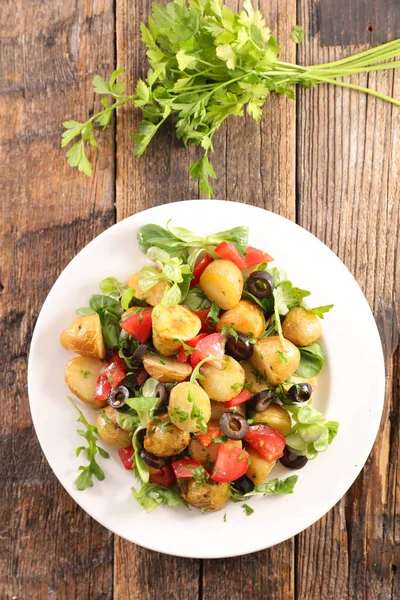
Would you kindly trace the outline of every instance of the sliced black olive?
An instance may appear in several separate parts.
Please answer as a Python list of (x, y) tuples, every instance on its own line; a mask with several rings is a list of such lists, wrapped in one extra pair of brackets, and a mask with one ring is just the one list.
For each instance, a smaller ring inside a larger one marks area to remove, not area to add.
[(140, 456), (145, 463), (154, 468), (159, 469), (163, 468), (167, 463), (166, 459), (165, 458), (156, 456), (150, 453), (143, 449), (143, 450), (140, 451)]
[(107, 400), (109, 405), (115, 409), (122, 412), (129, 410), (129, 406), (126, 404), (126, 400), (130, 397), (130, 393), (128, 388), (124, 385), (120, 385), (110, 390)]
[(141, 365), (142, 363), (143, 357), (148, 347), (146, 344), (140, 344), (135, 351), (130, 359), (132, 367), (137, 367)]
[(166, 386), (162, 383), (158, 383), (155, 388), (154, 396), (158, 398), (159, 398), (159, 400), (155, 407), (156, 410), (160, 410), (166, 408), (168, 404), (169, 398), (169, 391)]
[(241, 415), (227, 412), (222, 415), (219, 422), (222, 432), (230, 439), (236, 440), (240, 440), (244, 438), (247, 434), (249, 430), (249, 425), (246, 419)]
[(245, 475), (244, 475), (232, 482), (232, 486), (242, 495), (244, 495), (254, 490), (255, 484)]
[(288, 398), (295, 403), (301, 403), (307, 401), (311, 397), (312, 391), (312, 386), (308, 383), (298, 383), (291, 386), (287, 393)]
[(307, 457), (303, 456), (299, 456), (290, 451), (290, 449), (285, 445), (283, 456), (279, 460), (285, 467), (289, 469), (296, 470), (300, 469), (304, 467), (308, 461)]
[(275, 391), (271, 389), (266, 389), (261, 391), (253, 396), (247, 401), (251, 404), (256, 412), (261, 413), (265, 411), (273, 401), (277, 399)]
[(274, 282), (272, 276), (266, 271), (253, 271), (250, 275), (247, 281), (247, 287), (249, 292), (258, 298), (265, 298), (269, 297), (272, 293), (274, 288)]
[(136, 439), (139, 446), (143, 446), (143, 442), (147, 432), (145, 428), (141, 428), (136, 435)]
[(237, 335), (238, 336), (237, 341), (233, 335), (229, 335), (225, 346), (225, 353), (230, 356), (232, 356), (235, 360), (240, 361), (247, 360), (252, 356), (253, 352), (253, 347), (249, 340), (247, 336), (239, 332)]

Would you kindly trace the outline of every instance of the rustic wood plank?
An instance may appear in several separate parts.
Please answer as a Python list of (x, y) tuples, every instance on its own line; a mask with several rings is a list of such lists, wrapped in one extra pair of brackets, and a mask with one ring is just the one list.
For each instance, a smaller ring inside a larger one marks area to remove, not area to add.
[(2, 35), (2, 50), (0, 54), (0, 179), (6, 194), (0, 204), (0, 256), (0, 315), (1, 319), (0, 380), (7, 390), (2, 399), (2, 433), (0, 439), (0, 598), (29, 598), (104, 599), (112, 597), (112, 536), (79, 508), (57, 482), (42, 454), (32, 426), (28, 405), (26, 381), (27, 354), (33, 329), (40, 307), (56, 277), (78, 250), (113, 222), (113, 133), (107, 135), (91, 181), (66, 165), (65, 152), (60, 150), (61, 121), (66, 118), (83, 119), (92, 103), (91, 78), (94, 70), (102, 65), (109, 70), (113, 67), (113, 5), (111, 0), (48, 2), (33, 0), (28, 3), (4, 2), (0, 16)]
[[(267, 103), (264, 121), (259, 125), (248, 118), (230, 119), (215, 138), (215, 153), (211, 156), (219, 179), (213, 184), (216, 197), (246, 202), (274, 210), (290, 218), (295, 219), (295, 103), (282, 98), (270, 98)], [(199, 562), (167, 557), (135, 547), (118, 538), (115, 545), (115, 599), (122, 600), (128, 593), (132, 599), (143, 595), (148, 598), (151, 572), (166, 571), (167, 598), (195, 598), (198, 593), (204, 600), (214, 598), (217, 590), (221, 600), (239, 598), (241, 572), (252, 571), (252, 580), (257, 583), (252, 589), (254, 599), (265, 597), (265, 579), (269, 577), (272, 597), (288, 600), (294, 597), (294, 572), (291, 567), (294, 551), (294, 542), (290, 541), (266, 552), (228, 561), (205, 561), (199, 587)], [(197, 154), (196, 150), (183, 148), (174, 138), (172, 124), (167, 125), (141, 159), (135, 159), (129, 149), (132, 144), (127, 134), (137, 128), (140, 118), (139, 112), (121, 108), (117, 128), (117, 219), (154, 205), (175, 200), (198, 197), (198, 187), (188, 177), (187, 168)], [(150, 0), (143, 0), (133, 5), (127, 0), (117, 2), (117, 64), (127, 66), (127, 80), (130, 86), (147, 70), (144, 48), (140, 42), (139, 24), (150, 14)], [(292, 23), (287, 20), (287, 14), (295, 14), (295, 0), (283, 2), (255, 2), (267, 17), (268, 23), (281, 39), (288, 40)], [(287, 60), (295, 60), (295, 46), (291, 43), (285, 44)], [(234, 0), (227, 4), (237, 10), (242, 3)], [(226, 564), (232, 565), (227, 577)], [(278, 572), (286, 574), (281, 578), (275, 577)]]
[[(317, 89), (300, 91), (298, 103), (298, 145), (297, 149), (298, 215), (300, 224), (313, 232), (338, 254), (358, 280), (375, 314), (385, 350), (387, 377), (386, 402), (378, 439), (364, 469), (350, 491), (327, 516), (299, 536), (297, 546), (297, 596), (299, 600), (357, 599), (366, 600), (396, 598), (398, 593), (397, 572), (400, 556), (398, 523), (400, 510), (398, 490), (398, 464), (399, 448), (397, 433), (399, 428), (398, 353), (398, 333), (400, 292), (398, 243), (400, 175), (399, 142), (395, 133), (400, 121), (399, 114), (388, 104), (359, 94), (320, 85)], [(299, 49), (299, 63), (304, 64), (334, 60), (343, 54), (343, 50), (321, 47), (319, 36), (306, 41)], [(383, 73), (360, 77), (356, 83), (371, 86), (387, 94), (400, 96), (400, 74)], [(311, 33), (315, 31), (316, 3), (300, 0), (298, 21)]]

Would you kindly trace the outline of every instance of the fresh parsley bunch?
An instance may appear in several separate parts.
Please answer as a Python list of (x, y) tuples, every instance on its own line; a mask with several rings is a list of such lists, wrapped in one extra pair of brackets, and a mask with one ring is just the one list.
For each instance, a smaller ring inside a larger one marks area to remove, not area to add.
[[(400, 39), (347, 58), (322, 65), (306, 67), (279, 61), (280, 48), (259, 10), (254, 10), (251, 0), (244, 0), (243, 9), (237, 14), (220, 0), (189, 0), (175, 0), (166, 4), (154, 3), (152, 16), (148, 20), (148, 26), (141, 24), (142, 39), (146, 46), (150, 68), (145, 79), (139, 79), (134, 95), (125, 95), (125, 84), (116, 81), (123, 68), (115, 70), (108, 81), (97, 75), (93, 79), (94, 92), (103, 96), (101, 103), (104, 108), (82, 124), (72, 120), (64, 122), (62, 148), (78, 138), (67, 152), (67, 163), (88, 175), (92, 174), (92, 166), (85, 153), (85, 145), (98, 146), (94, 128), (96, 124), (104, 128), (109, 124), (113, 110), (126, 103), (133, 102), (142, 112), (143, 118), (138, 131), (131, 135), (135, 142), (135, 155), (142, 155), (162, 124), (171, 116), (175, 117), (176, 135), (187, 145), (192, 143), (203, 147), (204, 156), (191, 165), (189, 170), (193, 180), (199, 180), (201, 192), (210, 198), (213, 194), (209, 179), (217, 177), (207, 154), (213, 150), (213, 136), (228, 116), (243, 116), (245, 110), (256, 122), (262, 119), (262, 107), (270, 91), (295, 98), (294, 86), (298, 83), (308, 88), (320, 83), (328, 83), (368, 93), (400, 106), (400, 101), (372, 90), (337, 79), (353, 74), (398, 67), (400, 62), (381, 63), (400, 54)], [(304, 30), (294, 25), (291, 38), (297, 44), (304, 40)]]

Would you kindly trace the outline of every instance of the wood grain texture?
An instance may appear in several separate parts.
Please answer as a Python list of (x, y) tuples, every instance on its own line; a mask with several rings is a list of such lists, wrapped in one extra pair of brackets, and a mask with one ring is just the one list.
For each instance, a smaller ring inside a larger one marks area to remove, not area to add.
[(47, 2), (32, 0), (28, 2), (3, 2), (0, 14), (2, 43), (0, 55), (0, 179), (2, 188), (0, 207), (0, 333), (2, 342), (0, 349), (0, 381), (3, 389), (2, 400), (0, 449), (0, 598), (43, 600), (59, 598), (89, 600), (110, 598), (112, 583), (112, 536), (81, 510), (56, 481), (41, 451), (32, 426), (28, 405), (26, 378), (28, 347), (38, 312), (51, 286), (61, 271), (77, 252), (96, 235), (113, 222), (113, 151), (112, 132), (108, 133), (91, 182), (66, 165), (65, 152), (60, 150), (61, 121), (67, 118), (84, 118), (88, 108), (92, 107), (91, 74), (101, 63), (109, 68), (113, 66), (113, 9), (111, 0)]
[[(387, 376), (386, 402), (378, 439), (364, 469), (349, 492), (327, 516), (299, 536), (297, 547), (297, 595), (300, 600), (350, 599), (369, 600), (387, 600), (398, 597), (398, 568), (400, 559), (399, 528), (399, 446), (398, 442), (399, 414), (398, 364), (400, 289), (399, 269), (400, 175), (399, 143), (397, 132), (400, 122), (400, 113), (385, 103), (359, 94), (324, 86), (299, 92), (297, 150), (298, 222), (319, 237), (338, 254), (359, 282), (374, 312), (381, 335), (385, 353)], [(321, 47), (318, 36), (299, 47), (299, 63), (306, 64), (334, 60), (343, 54), (343, 50)], [(400, 74), (382, 73), (361, 77), (356, 81), (396, 97), (400, 96)], [(317, 5), (307, 0), (300, 0), (298, 21), (311, 31)]]
[[(153, 583), (151, 573), (165, 572), (166, 598), (199, 598), (213, 600), (218, 595), (222, 600), (247, 598), (250, 591), (254, 600), (265, 598), (265, 582), (268, 578), (270, 594), (275, 599), (289, 600), (294, 597), (293, 540), (261, 553), (228, 561), (205, 561), (201, 571), (200, 562), (168, 557), (133, 546), (119, 538), (115, 546), (115, 599), (122, 600), (129, 589), (129, 598), (147, 597)], [(216, 197), (249, 203), (273, 210), (291, 219), (295, 217), (295, 102), (271, 96), (266, 103), (264, 120), (259, 124), (248, 118), (230, 118), (215, 138), (215, 152), (211, 158), (218, 176), (213, 185)], [(200, 155), (197, 149), (185, 149), (174, 137), (174, 129), (171, 123), (165, 126), (142, 158), (136, 159), (130, 151), (132, 144), (128, 133), (137, 129), (140, 119), (139, 111), (121, 107), (117, 129), (117, 169), (116, 190), (118, 219), (149, 207), (169, 201), (199, 197), (198, 186), (191, 181), (187, 171), (189, 164)], [(144, 47), (140, 40), (139, 24), (151, 14), (151, 0), (142, 0), (133, 4), (128, 0), (117, 0), (117, 65), (126, 65), (128, 86), (146, 73), (147, 67)], [(295, 22), (295, 0), (267, 2), (263, 1), (253, 3), (266, 15), (268, 24), (284, 43), (284, 60), (295, 61), (295, 45), (289, 39), (291, 27)], [(242, 3), (234, 0), (226, 3), (233, 9), (240, 10)], [(251, 571), (251, 590), (247, 580), (239, 574)], [(238, 573), (235, 577), (228, 576), (231, 572)], [(223, 223), (216, 225), (216, 229), (223, 227)]]

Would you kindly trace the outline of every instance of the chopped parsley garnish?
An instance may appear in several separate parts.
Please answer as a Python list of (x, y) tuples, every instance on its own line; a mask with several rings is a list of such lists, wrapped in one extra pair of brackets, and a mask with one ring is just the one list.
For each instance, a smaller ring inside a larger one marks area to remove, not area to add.
[(254, 509), (247, 504), (243, 504), (242, 506), (244, 511), (247, 516), (249, 516), (254, 513)]

